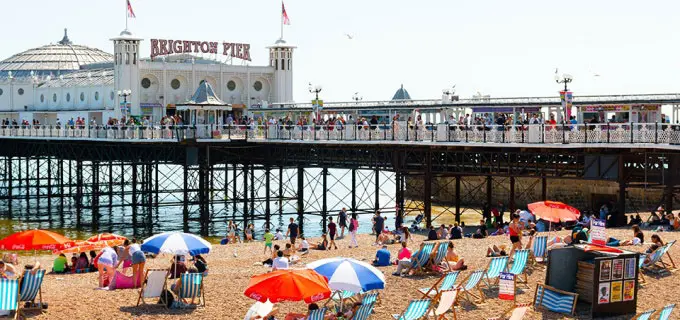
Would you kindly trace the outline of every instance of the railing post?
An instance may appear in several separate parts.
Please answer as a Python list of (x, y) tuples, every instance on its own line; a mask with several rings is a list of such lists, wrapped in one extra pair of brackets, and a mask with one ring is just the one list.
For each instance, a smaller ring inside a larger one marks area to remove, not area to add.
[(565, 121), (563, 121), (562, 124), (562, 130), (563, 142), (562, 142), (563, 144), (567, 144), (566, 138), (565, 125)]
[(231, 128), (232, 124), (230, 123), (228, 126), (228, 139), (231, 140)]
[(468, 135), (468, 126), (469, 125), (465, 124), (465, 141), (466, 143), (469, 142)]
[(584, 125), (585, 132), (584, 137), (584, 143), (588, 143), (588, 135), (589, 127), (586, 125)]
[(329, 126), (330, 125), (326, 124), (327, 139), (329, 142), (330, 138), (330, 133)]
[(658, 144), (658, 122), (655, 122), (655, 142), (653, 143)]
[(484, 121), (483, 126), (483, 142), (486, 143), (486, 125)]
[(368, 130), (367, 128), (368, 132), (368, 140), (371, 141), (372, 139), (372, 135), (373, 129), (369, 126)]
[(409, 141), (409, 125), (407, 121), (406, 126), (406, 141)]
[(382, 132), (383, 130), (383, 141), (384, 141), (388, 140), (386, 138), (386, 131), (388, 131), (383, 129)]
[(395, 139), (395, 122), (393, 121), (391, 125), (392, 135), (392, 141), (396, 140)]
[(447, 130), (447, 142), (450, 142), (450, 126), (447, 122), (446, 132)]
[(607, 125), (607, 142), (609, 145), (610, 141), (610, 123), (608, 120)]
[(633, 122), (630, 122), (630, 143), (633, 144), (634, 142), (634, 129)]
[(505, 143), (505, 126), (503, 123), (501, 127), (502, 131), (502, 143)]
[(414, 128), (415, 134), (415, 140), (413, 141), (418, 141), (418, 126), (417, 121), (414, 127), (415, 129)]
[(213, 127), (214, 129), (213, 125), (215, 124), (210, 124), (210, 133), (211, 139), (212, 139), (216, 138), (214, 136), (214, 132)]
[(355, 124), (354, 125), (354, 129), (353, 127), (354, 133), (354, 139), (356, 142), (357, 138), (357, 126), (359, 125)]
[(435, 129), (435, 125), (433, 125), (435, 124), (431, 125), (431, 142), (434, 142)]
[(314, 138), (313, 140), (315, 141), (317, 140), (316, 133), (317, 133), (316, 130), (316, 124), (315, 122), (312, 126), (312, 131)]
[(248, 125), (246, 125), (244, 126), (245, 136), (245, 140), (247, 143), (248, 139), (248, 131), (249, 133)]
[(541, 143), (544, 144), (545, 142), (545, 124), (541, 124)]
[(268, 123), (269, 122), (265, 121), (265, 140), (268, 140)]

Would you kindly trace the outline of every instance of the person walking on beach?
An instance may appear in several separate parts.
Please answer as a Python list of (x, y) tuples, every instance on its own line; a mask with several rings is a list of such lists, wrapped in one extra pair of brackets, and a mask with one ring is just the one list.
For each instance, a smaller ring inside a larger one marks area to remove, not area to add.
[(358, 247), (357, 238), (356, 240), (356, 235), (358, 227), (358, 222), (357, 218), (356, 213), (352, 213), (352, 215), (348, 229), (350, 233), (351, 238), (349, 248)]
[(347, 213), (346, 208), (343, 207), (341, 211), (339, 212), (338, 221), (339, 227), (340, 225), (341, 233), (338, 239), (344, 238), (344, 233), (345, 229), (347, 226)]
[(514, 212), (511, 216), (511, 221), (509, 225), (509, 234), (512, 245), (511, 251), (509, 255), (509, 259), (512, 260), (515, 249), (516, 250), (522, 249), (522, 245), (521, 240), (522, 232), (519, 220), (519, 215)]
[(264, 251), (264, 253), (265, 255), (268, 248), (271, 254), (272, 251), (272, 247), (274, 236), (270, 231), (269, 229), (266, 229), (263, 237), (265, 242)]
[(378, 244), (378, 239), (384, 229), (384, 218), (380, 215), (380, 211), (376, 211), (374, 218), (373, 217), (374, 223), (374, 228), (376, 233), (376, 237), (375, 244)]
[(329, 220), (328, 227), (330, 240), (330, 244), (328, 246), (328, 251), (329, 249), (330, 251), (333, 246), (337, 251), (337, 246), (335, 242), (335, 238), (337, 230), (337, 227), (333, 220), (332, 216), (327, 219)]
[(286, 237), (290, 237), (291, 244), (294, 245), (297, 237), (298, 237), (299, 233), (299, 228), (297, 224), (295, 223), (294, 218), (290, 217), (290, 223), (287, 230)]

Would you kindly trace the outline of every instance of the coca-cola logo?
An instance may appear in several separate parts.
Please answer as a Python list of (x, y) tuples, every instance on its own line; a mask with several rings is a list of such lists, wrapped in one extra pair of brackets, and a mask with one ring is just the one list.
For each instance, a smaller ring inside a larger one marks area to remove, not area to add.
[(311, 302), (315, 302), (323, 300), (325, 297), (326, 296), (322, 293), (319, 293), (312, 296), (311, 297)]
[(25, 250), (25, 245), (21, 244), (15, 244), (11, 246), (11, 250)]
[(56, 245), (50, 244), (52, 245), (43, 245), (42, 248), (44, 250), (54, 250), (56, 249)]
[(249, 297), (255, 300), (260, 301), (262, 297), (260, 294), (256, 293), (251, 293)]

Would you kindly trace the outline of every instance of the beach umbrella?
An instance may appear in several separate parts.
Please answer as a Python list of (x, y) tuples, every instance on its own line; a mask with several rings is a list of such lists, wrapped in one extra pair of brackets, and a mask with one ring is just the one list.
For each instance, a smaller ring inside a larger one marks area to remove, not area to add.
[(71, 247), (64, 249), (58, 249), (53, 251), (54, 254), (60, 254), (77, 253), (93, 251), (98, 251), (102, 249), (111, 245), (107, 244), (107, 241), (94, 242), (84, 241), (76, 241)]
[(328, 279), (311, 269), (290, 269), (286, 270), (279, 270), (259, 275), (253, 276), (250, 280), (248, 286), (244, 292), (247, 297), (262, 302), (270, 301), (273, 303), (288, 301), (303, 301), (311, 303), (327, 299), (331, 296), (331, 290), (328, 284)]
[(573, 207), (560, 202), (550, 201), (541, 201), (529, 204), (528, 203), (528, 208), (536, 217), (547, 221), (556, 223), (570, 221), (578, 221), (580, 215), (580, 211)]
[(50, 231), (33, 229), (33, 230), (21, 231), (8, 236), (0, 241), (0, 250), (48, 250), (63, 249), (72, 246), (73, 241), (62, 235)]
[(122, 245), (127, 238), (123, 236), (111, 233), (101, 233), (87, 239), (86, 241), (91, 243), (104, 242), (108, 246)]
[(210, 243), (198, 236), (192, 234), (179, 232), (166, 232), (146, 238), (141, 247), (142, 251), (156, 254), (165, 253), (179, 255), (184, 255), (189, 254), (193, 256), (199, 254), (204, 254), (209, 253), (212, 247)]
[(336, 258), (321, 259), (308, 264), (307, 267), (314, 270), (329, 279), (328, 283), (331, 289), (339, 291), (350, 291), (356, 293), (377, 289), (384, 289), (385, 281), (385, 276), (381, 271), (369, 264), (364, 262), (349, 258), (336, 257)]

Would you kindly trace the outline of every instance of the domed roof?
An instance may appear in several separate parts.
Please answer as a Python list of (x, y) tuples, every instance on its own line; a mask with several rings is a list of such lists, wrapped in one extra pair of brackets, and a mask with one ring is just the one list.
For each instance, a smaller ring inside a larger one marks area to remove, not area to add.
[(98, 49), (73, 44), (68, 37), (65, 28), (63, 39), (57, 43), (31, 49), (14, 55), (0, 62), (0, 75), (7, 75), (10, 70), (13, 76), (28, 76), (32, 70), (37, 75), (47, 75), (52, 74), (57, 75), (70, 72), (81, 69), (81, 66), (99, 63), (109, 63), (113, 61), (113, 55)]
[(404, 90), (403, 83), (400, 88), (400, 89), (397, 90), (392, 99), (393, 100), (411, 100), (411, 98), (407, 90), (405, 88)]

